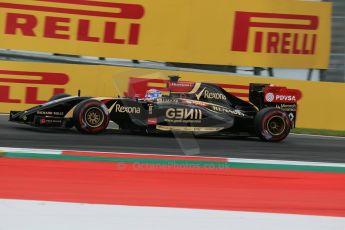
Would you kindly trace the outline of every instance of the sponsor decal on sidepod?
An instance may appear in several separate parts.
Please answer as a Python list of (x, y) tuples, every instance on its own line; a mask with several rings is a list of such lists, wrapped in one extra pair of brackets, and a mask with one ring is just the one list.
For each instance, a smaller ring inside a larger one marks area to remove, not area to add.
[(265, 100), (268, 102), (295, 102), (297, 101), (296, 96), (292, 95), (282, 95), (271, 93), (267, 93), (265, 96)]
[(202, 116), (202, 111), (199, 109), (193, 109), (175, 108), (171, 108), (166, 111), (166, 117), (165, 121), (168, 122), (183, 122), (187, 123), (192, 122), (201, 122)]
[(138, 114), (141, 112), (141, 111), (139, 107), (133, 107), (123, 106), (119, 104), (116, 104), (115, 107), (115, 112), (124, 113), (135, 114), (133, 113)]
[(232, 110), (224, 107), (218, 106), (214, 106), (216, 105), (212, 106), (212, 109), (217, 112), (224, 113), (230, 113), (234, 115), (244, 116), (244, 114), (238, 110)]
[(223, 94), (219, 93), (211, 92), (205, 88), (202, 90), (197, 94), (196, 95), (197, 100), (201, 100), (200, 99), (202, 95), (204, 97), (202, 98), (209, 99), (226, 100), (226, 98)]

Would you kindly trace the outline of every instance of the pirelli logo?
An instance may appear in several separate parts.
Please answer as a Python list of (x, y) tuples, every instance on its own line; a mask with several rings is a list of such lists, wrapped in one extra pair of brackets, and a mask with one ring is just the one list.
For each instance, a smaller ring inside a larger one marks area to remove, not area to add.
[(28, 71), (6, 70), (0, 70), (0, 103), (11, 103), (18, 104), (22, 103), (29, 104), (39, 104), (47, 102), (39, 99), (40, 90), (45, 91), (51, 91), (51, 96), (65, 92), (65, 88), (69, 81), (70, 80), (68, 75), (64, 73), (58, 73), (40, 72)]
[[(316, 54), (315, 53), (318, 43), (317, 31), (319, 26), (319, 17), (312, 15), (287, 14), (273, 13), (245, 12), (243, 11), (237, 11), (235, 14), (233, 40), (231, 46), (232, 51), (244, 52), (267, 53), (287, 54), (310, 55)], [(253, 39), (249, 37), (253, 35)], [(253, 44), (249, 43), (253, 40)]]
[[(48, 38), (49, 39), (71, 40), (83, 42), (102, 43), (125, 45), (138, 45), (140, 37), (141, 27), (140, 21), (144, 16), (145, 11), (143, 6), (139, 4), (122, 3), (105, 1), (93, 0), (27, 0), (28, 4), (19, 4), (15, 1), (11, 2), (0, 2), (0, 7), (7, 10), (4, 20), (4, 27), (2, 30), (6, 35)], [(47, 14), (45, 17), (37, 16), (38, 12)], [(100, 19), (95, 22), (95, 18)]]

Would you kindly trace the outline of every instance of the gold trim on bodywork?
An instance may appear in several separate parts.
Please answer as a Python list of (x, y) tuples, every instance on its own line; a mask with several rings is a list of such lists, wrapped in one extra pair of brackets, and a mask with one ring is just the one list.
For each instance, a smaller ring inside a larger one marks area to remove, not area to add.
[(116, 105), (118, 101), (115, 99), (113, 100), (116, 100), (110, 108), (108, 110), (110, 114)]
[[(74, 106), (64, 117), (65, 118), (73, 118), (73, 114), (75, 109), (78, 104)], [(91, 99), (99, 101), (106, 100), (112, 100), (115, 98), (109, 97), (97, 97), (93, 98), (89, 98)], [(110, 109), (109, 112), (111, 111)]]
[(171, 93), (176, 94), (183, 94), (181, 93), (186, 94), (195, 94), (197, 92), (201, 85), (201, 83), (195, 83), (194, 87), (193, 88), (190, 92), (176, 92), (172, 91)]
[(90, 98), (92, 99), (100, 101), (105, 100), (111, 100), (116, 98), (110, 97), (96, 97), (94, 98)]
[(156, 129), (163, 131), (169, 131), (186, 132), (215, 132), (220, 131), (224, 129), (224, 127), (196, 127), (178, 126), (168, 126), (158, 125), (157, 124)]
[(195, 83), (195, 84), (194, 88), (187, 94), (195, 94), (197, 92), (201, 85), (201, 83)]
[(75, 109), (77, 105), (76, 105), (63, 117), (66, 118), (73, 118), (73, 114)]
[(234, 115), (238, 115), (243, 117), (246, 115), (239, 110), (233, 109), (231, 106), (230, 108), (217, 104), (202, 101), (190, 99), (183, 99), (179, 98), (182, 104), (183, 103), (188, 105), (191, 104), (193, 105), (202, 107), (210, 111), (220, 113), (224, 113), (208, 107), (211, 106), (216, 106), (233, 112), (229, 112)]

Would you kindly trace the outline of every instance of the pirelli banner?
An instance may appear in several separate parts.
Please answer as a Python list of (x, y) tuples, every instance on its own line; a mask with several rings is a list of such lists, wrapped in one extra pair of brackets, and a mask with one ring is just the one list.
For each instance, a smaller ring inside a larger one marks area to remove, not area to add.
[[(19, 62), (11, 62), (1, 61), (0, 74), (0, 112), (8, 112), (11, 110), (23, 110), (45, 102), (53, 95), (59, 93), (67, 93), (73, 95), (77, 95), (79, 89), (82, 95), (87, 96), (113, 97), (122, 96), (139, 97), (144, 95), (147, 90), (153, 88), (161, 90), (164, 93), (168, 93), (167, 85), (168, 75), (179, 75), (182, 81), (208, 82), (218, 84), (226, 90), (230, 92), (234, 95), (244, 100), (248, 100), (249, 92), (249, 83), (270, 83), (282, 86), (286, 86), (298, 92), (296, 98), (298, 105), (297, 127), (341, 130), (345, 130), (345, 122), (339, 118), (339, 114), (345, 114), (345, 106), (339, 106), (344, 105), (345, 91), (345, 84), (339, 83), (326, 83), (256, 77), (248, 77), (236, 75), (225, 75), (189, 72), (175, 72), (151, 69), (129, 68), (121, 67), (60, 64), (50, 64)], [(332, 112), (334, 108), (338, 108), (336, 112)]]
[(83, 55), (176, 62), (265, 67), (314, 68), (324, 69), (328, 67), (330, 44), (330, 25), (331, 3), (309, 2), (290, 0), (223, 0), (211, 1), (187, 0), (102, 0), (0, 0), (0, 48), (40, 51), (79, 55)]

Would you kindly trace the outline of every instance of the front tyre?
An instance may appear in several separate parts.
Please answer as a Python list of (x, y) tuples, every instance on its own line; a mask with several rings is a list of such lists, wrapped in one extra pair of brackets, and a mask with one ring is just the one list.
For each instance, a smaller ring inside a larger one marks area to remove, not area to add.
[(80, 102), (82, 103), (78, 104), (73, 114), (73, 118), (75, 123), (76, 128), (82, 133), (89, 134), (96, 134), (100, 133), (106, 129), (109, 123), (109, 113), (107, 107), (102, 103), (96, 100), (90, 99)]
[(290, 131), (291, 127), (291, 122), (287, 114), (283, 111), (277, 108), (265, 108), (259, 111), (255, 117), (254, 122), (255, 130), (257, 134), (262, 140), (270, 142), (279, 142), (285, 139), (288, 135)]

